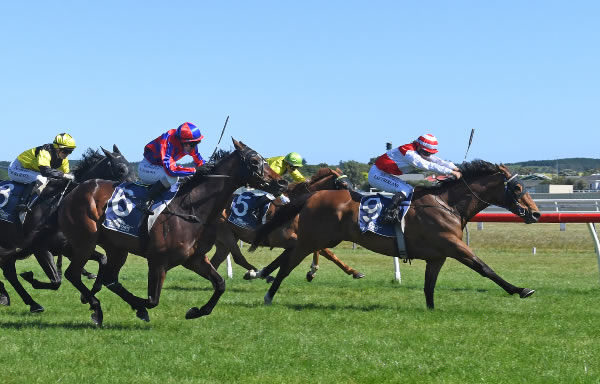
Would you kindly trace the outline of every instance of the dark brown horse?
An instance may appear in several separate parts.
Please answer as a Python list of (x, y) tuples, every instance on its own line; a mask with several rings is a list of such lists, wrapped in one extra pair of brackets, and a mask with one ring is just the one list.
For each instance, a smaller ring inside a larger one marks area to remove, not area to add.
[[(405, 224), (404, 237), (408, 258), (425, 260), (426, 264), (424, 292), (428, 309), (434, 309), (434, 289), (439, 272), (447, 257), (453, 258), (482, 275), (492, 280), (510, 294), (518, 293), (522, 299), (534, 293), (532, 289), (517, 287), (505, 281), (473, 253), (471, 249), (462, 241), (463, 230), (468, 221), (477, 213), (490, 205), (501, 206), (522, 217), (527, 224), (539, 221), (540, 214), (536, 205), (518, 178), (504, 166), (477, 160), (469, 163), (464, 163), (459, 167), (463, 176), (460, 180), (448, 180), (435, 187), (415, 187), (411, 205), (404, 218)], [(298, 241), (294, 248), (286, 249), (281, 267), (265, 298), (265, 303), (270, 304), (282, 281), (308, 254), (316, 249), (335, 246), (344, 240), (355, 242), (372, 251), (389, 256), (400, 256), (395, 238), (379, 236), (371, 232), (361, 232), (357, 223), (361, 196), (347, 191), (319, 191), (301, 201), (291, 203), (279, 210), (274, 217), (259, 230), (251, 251), (274, 228), (299, 213), (298, 228)]]
[[(201, 168), (188, 180), (184, 182), (170, 204), (160, 215), (147, 235), (138, 238), (106, 229), (102, 224), (107, 203), (116, 187), (115, 183), (103, 180), (93, 180), (80, 185), (66, 197), (59, 210), (59, 225), (74, 249), (71, 263), (65, 272), (65, 277), (81, 292), (83, 300), (91, 305), (92, 319), (97, 325), (102, 325), (103, 317), (100, 301), (94, 296), (97, 286), (91, 291), (81, 281), (80, 272), (92, 251), (98, 244), (106, 251), (107, 263), (100, 268), (97, 279), (129, 304), (140, 318), (149, 321), (147, 310), (158, 305), (162, 287), (167, 271), (175, 266), (182, 265), (210, 281), (214, 289), (213, 295), (202, 308), (191, 308), (186, 314), (187, 320), (210, 314), (225, 289), (225, 282), (213, 267), (205, 255), (215, 241), (214, 221), (224, 208), (226, 203), (235, 190), (246, 184), (279, 195), (287, 185), (268, 165), (258, 153), (240, 142), (233, 140), (235, 150), (215, 164), (211, 173), (207, 175)], [(148, 264), (148, 298), (141, 298), (133, 295), (118, 282), (119, 272), (129, 252), (145, 257)]]
[[(99, 151), (89, 148), (83, 155), (82, 159), (74, 168), (75, 184), (65, 180), (51, 180), (36, 203), (32, 206), (32, 210), (27, 216), (25, 222), (21, 225), (0, 221), (0, 266), (5, 277), (14, 288), (26, 305), (30, 305), (30, 312), (41, 312), (45, 309), (34, 300), (24, 288), (17, 277), (15, 264), (18, 259), (23, 259), (33, 254), (50, 281), (46, 282), (37, 280), (31, 271), (21, 273), (21, 277), (30, 283), (36, 289), (57, 290), (61, 284), (61, 267), (62, 256), (70, 257), (70, 249), (64, 236), (59, 232), (55, 216), (57, 205), (64, 193), (68, 194), (76, 183), (95, 178), (103, 178), (118, 181), (134, 179), (134, 173), (129, 163), (114, 144), (113, 153), (103, 148), (104, 156)], [(10, 296), (0, 281), (0, 304), (10, 306)], [(94, 251), (90, 258), (100, 263), (104, 261), (104, 255)], [(82, 269), (84, 274), (89, 277), (94, 276)], [(55, 265), (54, 256), (58, 256), (58, 263)]]
[[(250, 271), (245, 275), (245, 279), (264, 278), (268, 277), (251, 273), (257, 269), (248, 262), (242, 253), (238, 245), (239, 239), (249, 244), (255, 239), (255, 230), (241, 227), (232, 223), (227, 220), (231, 209), (231, 201), (217, 222), (216, 250), (210, 262), (216, 270), (230, 252), (235, 262)], [(352, 189), (352, 184), (339, 169), (322, 168), (308, 181), (290, 184), (284, 193), (289, 199), (293, 200), (305, 194), (319, 190), (334, 189)], [(297, 218), (294, 218), (270, 234), (263, 246), (287, 248), (293, 247), (296, 241)], [(351, 275), (355, 278), (361, 278), (365, 275), (354, 269), (338, 259), (334, 253), (327, 248), (314, 252), (313, 258), (318, 262), (318, 255), (321, 254), (341, 268), (346, 274)], [(278, 197), (269, 207), (267, 214), (267, 220), (272, 217), (278, 208), (283, 205)], [(307, 278), (312, 274), (309, 270)]]

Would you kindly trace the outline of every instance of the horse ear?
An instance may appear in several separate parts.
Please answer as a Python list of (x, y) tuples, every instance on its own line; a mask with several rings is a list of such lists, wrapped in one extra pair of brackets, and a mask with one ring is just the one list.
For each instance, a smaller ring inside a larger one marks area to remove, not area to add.
[(113, 144), (113, 152), (117, 154), (122, 155), (122, 154), (116, 145), (117, 144)]
[(232, 141), (234, 145), (235, 148), (239, 150), (241, 150), (243, 148), (244, 144), (236, 140), (232, 137)]
[(114, 157), (114, 155), (113, 154), (102, 147), (100, 147), (101, 149), (104, 153), (106, 157), (113, 159)]

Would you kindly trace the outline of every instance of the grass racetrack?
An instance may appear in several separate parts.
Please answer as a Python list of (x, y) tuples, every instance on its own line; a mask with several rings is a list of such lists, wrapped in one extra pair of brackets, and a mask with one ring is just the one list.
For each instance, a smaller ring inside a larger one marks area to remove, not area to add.
[[(43, 314), (31, 314), (2, 276), (12, 300), (11, 307), (0, 307), (0, 383), (272, 383), (600, 383), (600, 279), (594, 247), (586, 224), (569, 224), (563, 233), (557, 224), (523, 224), (485, 223), (483, 232), (469, 223), (471, 246), (475, 253), (508, 282), (537, 290), (527, 299), (507, 295), (501, 288), (452, 259), (442, 267), (435, 293), (435, 311), (426, 310), (423, 288), (425, 262), (416, 259), (411, 265), (401, 264), (402, 284), (394, 282), (393, 259), (345, 244), (333, 250), (343, 260), (367, 275), (355, 281), (322, 257), (321, 268), (312, 284), (305, 281), (309, 257), (284, 281), (270, 308), (262, 305), (268, 285), (263, 280), (243, 281), (243, 270), (234, 265), (234, 279), (226, 279), (227, 290), (211, 315), (195, 320), (184, 320), (186, 309), (204, 304), (212, 292), (212, 284), (179, 266), (168, 273), (158, 308), (150, 310), (151, 323), (143, 323), (119, 297), (104, 288), (98, 295), (104, 310), (104, 328), (98, 329), (91, 324), (89, 308), (79, 303), (79, 294), (66, 279), (58, 291), (36, 291), (31, 295), (47, 309)], [(121, 272), (121, 283), (136, 294), (146, 296), (146, 265), (143, 259), (132, 255)], [(261, 249), (254, 254), (245, 253), (251, 263), (264, 267), (280, 250)], [(32, 258), (17, 263), (18, 272), (32, 269), (40, 280), (43, 273)], [(90, 262), (88, 269), (95, 272), (97, 266)], [(218, 271), (226, 276), (225, 263)]]

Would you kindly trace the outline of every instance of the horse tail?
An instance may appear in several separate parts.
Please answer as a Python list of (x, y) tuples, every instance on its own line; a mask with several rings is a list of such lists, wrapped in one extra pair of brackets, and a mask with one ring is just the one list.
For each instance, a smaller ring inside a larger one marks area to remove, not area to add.
[(249, 249), (250, 252), (255, 251), (258, 246), (263, 242), (272, 231), (278, 228), (296, 216), (302, 209), (305, 206), (306, 202), (315, 192), (305, 194), (296, 198), (289, 203), (282, 206), (277, 210), (272, 218), (267, 222), (259, 227), (256, 232), (255, 237)]

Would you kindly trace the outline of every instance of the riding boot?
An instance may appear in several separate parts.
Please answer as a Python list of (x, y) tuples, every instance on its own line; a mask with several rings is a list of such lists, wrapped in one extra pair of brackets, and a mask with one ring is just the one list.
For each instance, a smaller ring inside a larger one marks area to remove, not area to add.
[(264, 205), (271, 201), (271, 200), (267, 194), (264, 195), (259, 197), (259, 198), (256, 202), (254, 208), (252, 208), (249, 212), (249, 213), (258, 223), (262, 222), (262, 217), (264, 214), (263, 209)]
[(157, 198), (161, 196), (163, 193), (169, 189), (169, 187), (165, 187), (161, 181), (157, 181), (152, 185), (148, 191), (148, 194), (145, 199), (135, 206), (141, 211), (149, 215), (153, 215), (151, 208)]
[(384, 210), (381, 214), (381, 221), (386, 224), (391, 224), (395, 223), (399, 221), (398, 209), (401, 203), (405, 200), (406, 196), (401, 192), (394, 194), (391, 202)]
[(30, 212), (30, 208), (40, 195), (32, 193), (36, 183), (32, 182), (27, 184), (24, 189), (18, 204), (16, 205), (16, 209), (20, 212)]

